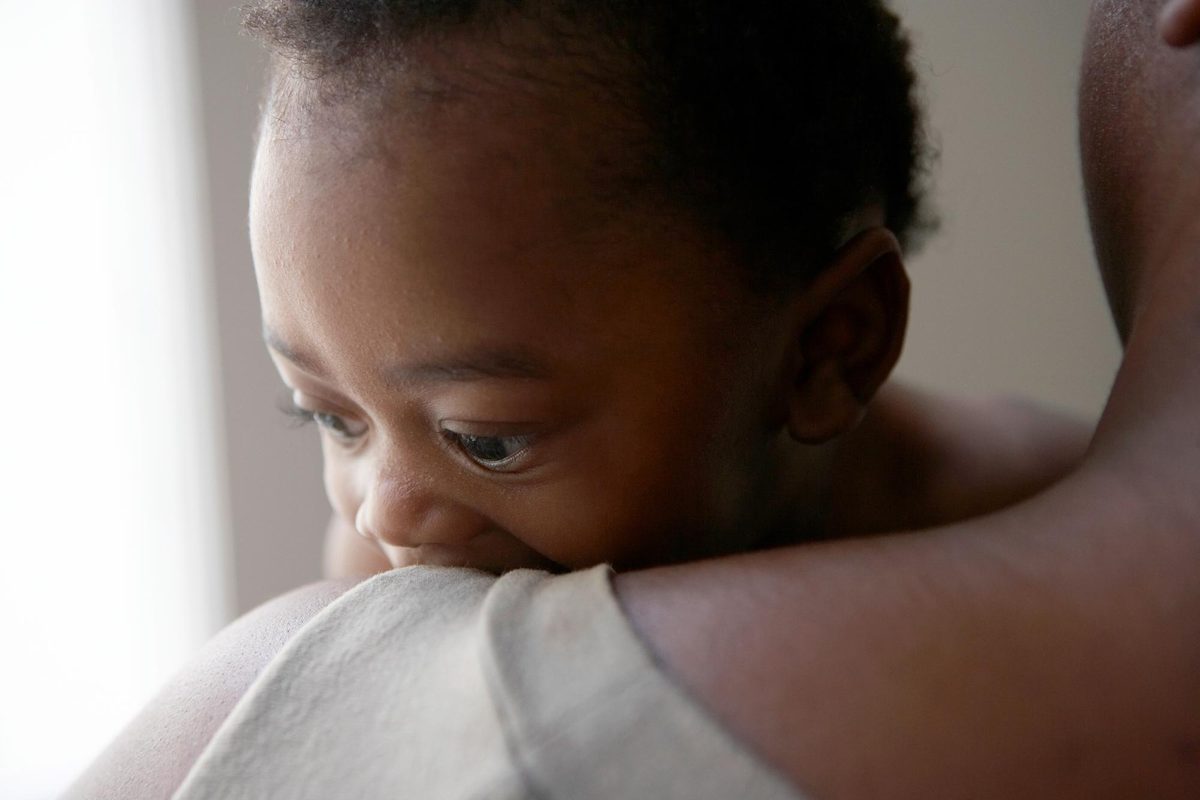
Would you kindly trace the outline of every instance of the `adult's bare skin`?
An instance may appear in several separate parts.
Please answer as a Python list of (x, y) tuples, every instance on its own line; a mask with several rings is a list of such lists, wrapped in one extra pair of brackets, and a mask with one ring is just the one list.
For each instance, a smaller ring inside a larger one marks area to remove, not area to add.
[[(1200, 154), (1193, 151), (1200, 114), (1198, 54), (1152, 53), (1150, 16), (1159, 2), (1099, 3), (1084, 104), (1086, 126), (1098, 134), (1085, 141), (1094, 216), (1119, 318), (1129, 335), (1125, 363), (1091, 453), (1081, 468), (1054, 489), (1010, 511), (979, 521), (919, 534), (801, 547), (620, 576), (617, 589), (634, 622), (664, 663), (738, 735), (815, 796), (1196, 797), (1200, 789), (1200, 591), (1194, 578), (1200, 559), (1200, 461), (1194, 425), (1200, 386), (1195, 319), (1200, 318), (1200, 226), (1191, 211), (1200, 206)], [(319, 587), (293, 594), (273, 615), (247, 619), (191, 673), (169, 687), (73, 791), (72, 797), (167, 797), (250, 680), (290, 634), (340, 589)], [(1125, 108), (1115, 88), (1128, 80), (1139, 103)], [(1123, 109), (1146, 121), (1140, 128), (1118, 118)], [(1156, 147), (1136, 146), (1148, 129), (1156, 135)]]
[(1097, 249), (1119, 326), (1127, 337), (1126, 357), (1090, 452), (1078, 472), (1030, 502), (991, 517), (930, 532), (739, 557), (618, 577), (618, 591), (634, 623), (665, 664), (739, 736), (816, 797), (1196, 797), (1200, 795), (1200, 451), (1196, 432), (1200, 393), (1200, 147), (1200, 28), (1187, 33), (1179, 21), (1200, 19), (1198, 0), (1173, 3), (1160, 21), (1166, 41), (1192, 49), (1171, 53), (1153, 33), (1162, 2), (1102, 0), (1094, 5), (1081, 96), (1084, 164)]

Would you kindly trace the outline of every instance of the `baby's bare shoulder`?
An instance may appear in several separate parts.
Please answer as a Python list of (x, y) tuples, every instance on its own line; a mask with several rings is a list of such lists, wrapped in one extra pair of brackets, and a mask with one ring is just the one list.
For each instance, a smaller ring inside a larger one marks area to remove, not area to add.
[(170, 797), (182, 782), (204, 748), (253, 681), (293, 635), (314, 616), (355, 584), (353, 580), (313, 583), (273, 599), (233, 622), (212, 639), (191, 663), (178, 673), (118, 736), (64, 796), (72, 800)]
[(905, 467), (919, 463), (930, 510), (919, 528), (952, 523), (1007, 507), (1035, 494), (1061, 479), (1079, 465), (1086, 451), (1095, 424), (1090, 421), (1040, 403), (1008, 396), (956, 397), (905, 388), (896, 389), (887, 400), (877, 425), (885, 430), (884, 437), (903, 443)]

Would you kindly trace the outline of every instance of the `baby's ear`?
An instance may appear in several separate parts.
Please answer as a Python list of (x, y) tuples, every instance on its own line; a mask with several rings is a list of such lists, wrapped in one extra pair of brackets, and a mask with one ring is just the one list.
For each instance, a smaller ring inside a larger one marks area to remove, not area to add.
[(856, 427), (872, 397), (890, 374), (900, 356), (907, 324), (909, 297), (909, 284), (897, 239), (885, 228), (872, 228), (856, 236), (837, 253), (833, 260), (794, 302), (793, 355), (789, 363), (788, 429), (797, 441), (816, 444), (829, 440)]

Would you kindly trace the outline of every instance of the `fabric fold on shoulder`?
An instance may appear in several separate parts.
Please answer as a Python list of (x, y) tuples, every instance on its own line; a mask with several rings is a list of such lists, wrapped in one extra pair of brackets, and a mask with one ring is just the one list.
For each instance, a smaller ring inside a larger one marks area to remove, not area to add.
[(748, 752), (656, 666), (619, 609), (606, 566), (561, 576), (524, 570), (498, 577), (463, 568), (411, 567), (384, 573), (359, 585), (321, 611), (288, 642), (230, 714), (176, 794), (176, 800), (328, 800), (332, 798), (450, 800), (797, 800), (790, 786)]
[(434, 798), (453, 800), (527, 800), (529, 793), (511, 764), (477, 660), (480, 609), (496, 577), (468, 569), (412, 567), (381, 574), (347, 592), (310, 621), (280, 652), (229, 716), (175, 796), (176, 800), (261, 800), (268, 797), (295, 800)]
[(548, 800), (609, 800), (613, 798), (655, 798), (659, 800), (797, 800), (801, 797), (791, 785), (747, 751), (656, 665), (620, 608), (611, 583), (612, 569), (605, 566), (561, 576), (532, 571), (517, 571), (503, 576), (488, 595), (483, 612), (483, 667), (513, 756), (537, 795)]

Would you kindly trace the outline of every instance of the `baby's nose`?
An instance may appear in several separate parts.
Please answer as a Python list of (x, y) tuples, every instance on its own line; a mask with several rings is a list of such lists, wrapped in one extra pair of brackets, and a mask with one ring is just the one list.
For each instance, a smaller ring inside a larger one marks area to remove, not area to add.
[(355, 527), (361, 535), (398, 547), (413, 547), (423, 544), (463, 545), (484, 531), (487, 520), (481, 514), (449, 498), (440, 496), (430, 488), (403, 482), (381, 480), (371, 486), (359, 507), (355, 517)]

